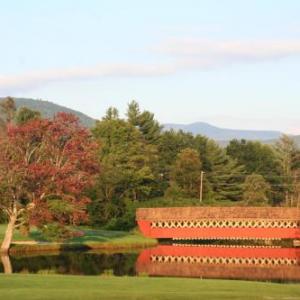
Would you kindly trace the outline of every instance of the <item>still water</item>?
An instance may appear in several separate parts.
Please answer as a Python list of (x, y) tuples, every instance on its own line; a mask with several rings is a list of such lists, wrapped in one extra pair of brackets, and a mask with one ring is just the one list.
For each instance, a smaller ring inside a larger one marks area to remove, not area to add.
[[(261, 281), (286, 282), (300, 282), (300, 248), (260, 247), (238, 246), (192, 245), (159, 245), (159, 246), (137, 252), (110, 253), (100, 252), (64, 252), (53, 254), (37, 254), (28, 256), (10, 256), (12, 271), (16, 273), (62, 274), (110, 276), (156, 276), (228, 279), (237, 279)], [(0, 273), (5, 271), (0, 263)]]

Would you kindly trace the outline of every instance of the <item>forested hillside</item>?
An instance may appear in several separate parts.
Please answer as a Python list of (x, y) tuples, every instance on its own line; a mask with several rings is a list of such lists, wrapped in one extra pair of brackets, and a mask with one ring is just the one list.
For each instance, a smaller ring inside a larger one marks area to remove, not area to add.
[[(24, 107), (30, 108), (30, 109), (38, 111), (41, 113), (43, 117), (47, 118), (52, 117), (59, 112), (62, 112), (71, 113), (79, 117), (80, 121), (84, 126), (91, 127), (95, 124), (95, 120), (88, 116), (82, 113), (66, 107), (47, 101), (37, 99), (19, 98), (14, 98), (15, 103), (17, 108)], [(3, 101), (4, 98), (0, 98), (0, 102)]]
[[(293, 140), (284, 134), (275, 145), (267, 145), (257, 141), (250, 141), (233, 139), (226, 148), (220, 146), (213, 140), (201, 135), (195, 135), (183, 131), (163, 130), (151, 112), (147, 111), (142, 111), (136, 102), (131, 102), (128, 107), (126, 118), (120, 118), (116, 108), (109, 108), (106, 115), (96, 125), (92, 130), (95, 138), (100, 141), (102, 147), (100, 157), (102, 172), (93, 193), (94, 200), (90, 210), (91, 220), (100, 225), (106, 224), (109, 228), (129, 228), (134, 226), (134, 213), (136, 207), (147, 206), (228, 205), (244, 205), (257, 206), (270, 205), (291, 206), (300, 205), (300, 152)], [(201, 178), (203, 178), (203, 194), (201, 195)], [(100, 211), (105, 212), (101, 216), (96, 212)], [(204, 202), (199, 202), (202, 197)]]

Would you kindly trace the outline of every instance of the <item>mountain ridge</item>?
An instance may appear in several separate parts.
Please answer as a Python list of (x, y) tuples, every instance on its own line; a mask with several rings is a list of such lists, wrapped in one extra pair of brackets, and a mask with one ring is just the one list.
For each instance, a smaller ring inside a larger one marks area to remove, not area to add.
[(223, 128), (211, 125), (211, 124), (203, 122), (196, 122), (188, 124), (180, 124), (172, 123), (164, 124), (164, 129), (167, 130), (171, 129), (176, 130), (182, 130), (186, 132), (189, 132), (193, 134), (199, 134), (207, 136), (218, 141), (224, 141), (234, 139), (259, 140), (263, 141), (268, 140), (278, 139), (283, 133), (279, 131), (269, 130), (251, 130), (235, 129)]
[[(16, 104), (16, 107), (19, 108), (24, 106), (30, 108), (30, 109), (40, 111), (43, 117), (50, 118), (52, 117), (59, 112), (62, 112), (71, 113), (77, 116), (80, 120), (81, 124), (87, 127), (93, 127), (96, 121), (96, 120), (81, 112), (49, 101), (39, 99), (23, 98), (13, 97), (14, 100)], [(4, 100), (6, 98), (4, 97), (0, 97), (0, 102)]]
[[(278, 138), (283, 134), (279, 131), (265, 130), (248, 130), (232, 129), (217, 127), (205, 122), (194, 122), (190, 124), (184, 124), (168, 123), (163, 125), (164, 130), (172, 129), (177, 130), (182, 130), (186, 132), (190, 132), (193, 134), (200, 134), (216, 140), (218, 143), (226, 145), (231, 139), (240, 139), (257, 140), (269, 144), (274, 144)], [(55, 103), (54, 102), (37, 99), (14, 97), (17, 108), (25, 106), (31, 109), (40, 111), (44, 117), (51, 117), (55, 114), (62, 111), (63, 112), (75, 114), (83, 125), (90, 128), (95, 125), (96, 120), (81, 112)], [(300, 147), (300, 135), (291, 136)], [(1, 102), (6, 97), (0, 97)]]

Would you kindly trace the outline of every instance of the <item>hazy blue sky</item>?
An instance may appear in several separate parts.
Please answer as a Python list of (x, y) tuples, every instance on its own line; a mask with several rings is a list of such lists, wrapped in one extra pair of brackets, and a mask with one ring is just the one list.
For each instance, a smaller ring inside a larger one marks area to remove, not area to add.
[(78, 110), (97, 118), (101, 118), (108, 106), (117, 106), (123, 113), (128, 102), (134, 98), (145, 108), (154, 112), (161, 122), (176, 122), (185, 123), (197, 121), (206, 121), (219, 126), (235, 128), (274, 129), (300, 134), (300, 0), (179, 0), (150, 0), (118, 0), (81, 0), (34, 0), (0, 0), (0, 96), (11, 95), (46, 99)]

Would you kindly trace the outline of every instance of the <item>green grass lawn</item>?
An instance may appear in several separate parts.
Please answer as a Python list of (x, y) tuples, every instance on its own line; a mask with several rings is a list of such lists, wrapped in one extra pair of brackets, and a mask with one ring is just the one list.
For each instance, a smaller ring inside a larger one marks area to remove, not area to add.
[[(75, 229), (77, 229), (83, 232), (83, 236), (78, 237), (67, 240), (62, 243), (48, 243), (44, 241), (42, 235), (34, 228), (27, 237), (23, 236), (17, 231), (15, 231), (13, 241), (18, 242), (37, 242), (37, 244), (30, 245), (24, 244), (13, 245), (12, 252), (23, 252), (38, 250), (59, 250), (83, 247), (94, 249), (104, 249), (125, 248), (144, 247), (156, 245), (156, 240), (146, 238), (136, 231), (129, 232), (117, 231), (112, 231), (97, 229), (92, 229), (85, 227), (80, 227)], [(6, 229), (6, 225), (0, 224), (0, 243), (3, 238)]]
[[(15, 231), (14, 236), (14, 241), (33, 241), (35, 236), (37, 233), (37, 232), (34, 228), (28, 237), (23, 236), (18, 232), (20, 231)], [(3, 240), (6, 229), (7, 224), (0, 224), (0, 241), (2, 241)]]
[(97, 299), (109, 300), (110, 299), (128, 299), (151, 300), (160, 299), (164, 300), (191, 299), (207, 299), (211, 300), (218, 299), (263, 299), (268, 300), (285, 299), (287, 300), (300, 299), (300, 285), (292, 284), (280, 284), (237, 281), (211, 280), (191, 279), (156, 278), (112, 277), (100, 277), (62, 276), (52, 275), (48, 276), (42, 275), (0, 275), (0, 291), (1, 299), (10, 300), (10, 299), (35, 300), (40, 299), (63, 300), (67, 299), (71, 300), (82, 299), (86, 300)]

